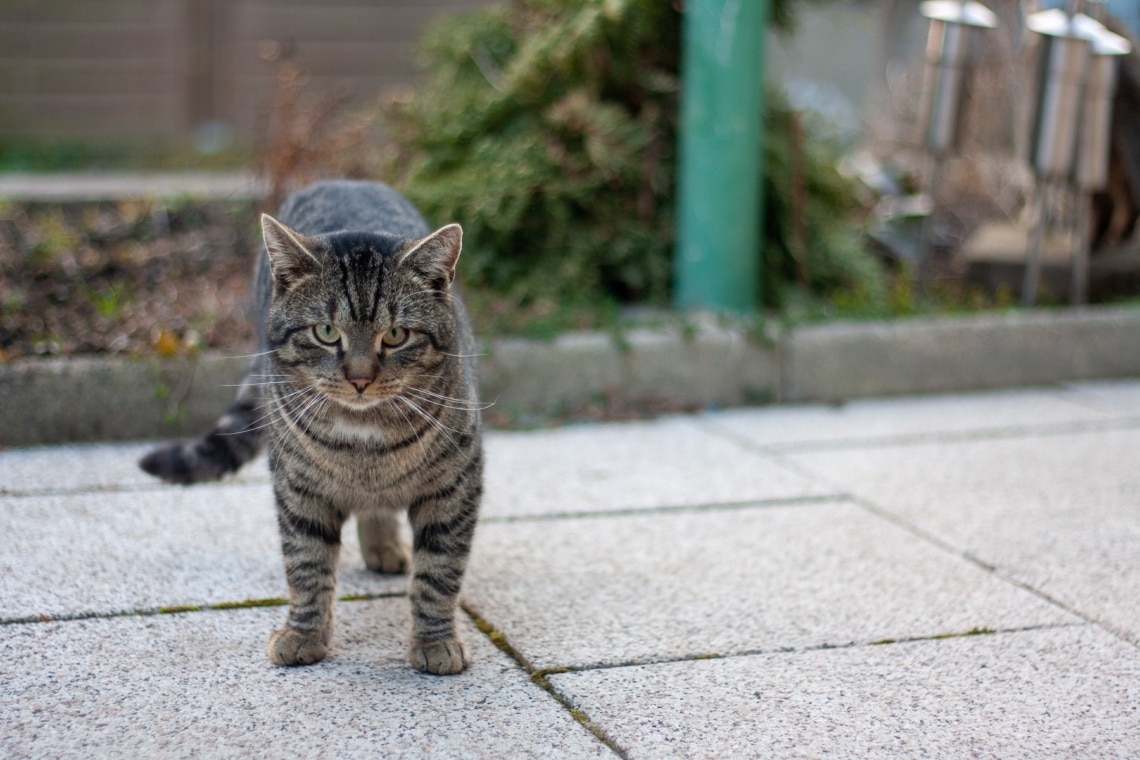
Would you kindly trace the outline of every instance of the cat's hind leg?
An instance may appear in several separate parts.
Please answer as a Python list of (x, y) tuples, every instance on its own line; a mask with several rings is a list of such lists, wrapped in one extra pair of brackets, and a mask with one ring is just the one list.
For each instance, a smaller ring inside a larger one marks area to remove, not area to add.
[(400, 535), (399, 526), (399, 514), (391, 509), (359, 514), (357, 520), (357, 533), (364, 562), (369, 569), (379, 573), (396, 574), (407, 573), (411, 563), (411, 555), (410, 548)]

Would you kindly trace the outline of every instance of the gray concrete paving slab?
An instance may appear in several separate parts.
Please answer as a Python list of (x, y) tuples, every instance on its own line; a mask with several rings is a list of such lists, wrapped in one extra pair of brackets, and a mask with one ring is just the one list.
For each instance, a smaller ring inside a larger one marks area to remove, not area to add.
[[(14, 449), (0, 453), (0, 493), (39, 494), (93, 490), (107, 490), (160, 486), (160, 481), (140, 470), (136, 462), (156, 444), (148, 442), (116, 444), (75, 444), (63, 446), (49, 446)], [(249, 483), (268, 482), (269, 476), (266, 458), (260, 457), (226, 481)]]
[(802, 453), (788, 457), (804, 469), (855, 494), (921, 532), (995, 567), (1001, 574), (1021, 582), (1140, 643), (1140, 466), (1140, 429), (1109, 429), (1052, 435), (990, 440), (940, 442), (854, 451)]
[[(1066, 389), (1023, 389), (981, 393), (861, 400), (838, 405), (777, 406), (753, 409), (733, 410), (705, 415), (710, 428), (725, 431), (756, 446), (779, 449), (808, 448), (822, 444), (845, 446), (890, 439), (1000, 432), (1105, 421), (1119, 411), (1097, 394), (1103, 384), (1089, 384), (1087, 393)], [(1140, 390), (1132, 411), (1140, 419)]]
[(521, 668), (464, 620), (477, 664), (456, 680), (418, 676), (403, 663), (408, 604), (403, 579), (387, 581), (364, 570), (350, 526), (346, 530), (340, 592), (371, 597), (338, 603), (339, 624), (331, 660), (315, 668), (279, 671), (264, 658), (265, 638), (284, 616), (283, 607), (154, 614), (164, 608), (280, 597), (286, 591), (264, 460), (236, 480), (190, 488), (162, 487), (134, 469), (142, 445), (0, 451), (0, 757), (311, 755), (318, 756), (595, 756), (612, 752), (574, 719), (587, 718), (628, 756), (1131, 757), (1140, 753), (1139, 683), (1140, 475), (1140, 381), (1125, 381), (974, 395), (858, 402), (839, 407), (779, 407), (634, 423), (488, 435), (487, 501), (464, 594), (468, 607), (503, 635), (529, 667), (572, 670), (543, 674), (566, 705), (530, 682)]
[(550, 682), (633, 758), (750, 757), (811, 758), (1131, 758), (1140, 754), (1140, 654), (1132, 647), (1091, 625), (939, 640), (631, 667), (550, 675)]
[(409, 615), (405, 598), (338, 604), (338, 627), (329, 659), (314, 666), (284, 669), (270, 665), (265, 654), (266, 637), (282, 621), (281, 609), (252, 609), (0, 626), (0, 756), (70, 758), (113, 757), (303, 757), (324, 758), (405, 757), (613, 757), (612, 753), (465, 620), (461, 622), (475, 662), (462, 676), (440, 677), (417, 674), (404, 660)]
[(479, 530), (465, 592), (466, 600), (536, 668), (579, 667), (796, 648), (846, 645), (850, 643), (1070, 623), (1079, 619), (959, 558), (937, 550), (902, 529), (850, 503), (825, 503), (483, 524)]
[[(0, 497), (0, 577), (0, 620), (99, 614), (181, 605), (206, 605), (285, 596), (286, 588), (271, 491), (268, 485), (229, 484), (133, 491), (12, 497)], [(382, 576), (364, 569), (352, 524), (345, 527), (338, 588), (341, 594), (380, 594), (404, 592), (407, 581), (401, 576)]]
[(1073, 383), (1068, 386), (1073, 400), (1118, 417), (1133, 418), (1140, 416), (1140, 382), (1134, 380), (1106, 381)]
[(673, 417), (653, 421), (605, 425), (585, 425), (488, 437), (484, 517), (498, 517), (623, 510), (659, 506), (696, 505), (823, 496), (830, 492), (772, 459), (704, 430), (694, 417)]

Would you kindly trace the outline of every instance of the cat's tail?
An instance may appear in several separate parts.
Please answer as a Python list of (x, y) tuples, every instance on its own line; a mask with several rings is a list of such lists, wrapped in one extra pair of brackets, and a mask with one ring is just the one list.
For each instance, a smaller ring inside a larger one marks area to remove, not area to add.
[(235, 472), (259, 453), (264, 441), (264, 425), (258, 413), (262, 405), (262, 384), (255, 381), (262, 363), (255, 359), (237, 394), (234, 402), (207, 433), (198, 438), (159, 446), (148, 453), (138, 462), (141, 469), (167, 482), (186, 485), (217, 480), (230, 473)]

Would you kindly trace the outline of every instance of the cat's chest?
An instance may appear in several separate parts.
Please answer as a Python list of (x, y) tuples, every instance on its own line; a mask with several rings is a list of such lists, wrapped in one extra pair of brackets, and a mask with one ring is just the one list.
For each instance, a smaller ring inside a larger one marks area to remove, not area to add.
[(347, 446), (370, 447), (392, 445), (400, 435), (399, 431), (392, 427), (373, 422), (365, 423), (341, 417), (334, 417), (328, 421), (325, 427), (326, 431), (336, 442)]
[(331, 419), (302, 433), (304, 443), (296, 453), (305, 461), (296, 463), (313, 474), (325, 492), (337, 502), (355, 511), (363, 507), (356, 502), (371, 504), (381, 501), (399, 507), (421, 487), (420, 479), (417, 475), (422, 469), (425, 453), (431, 448), (429, 440), (409, 440), (409, 431), (400, 427), (371, 423), (360, 423), (345, 419)]

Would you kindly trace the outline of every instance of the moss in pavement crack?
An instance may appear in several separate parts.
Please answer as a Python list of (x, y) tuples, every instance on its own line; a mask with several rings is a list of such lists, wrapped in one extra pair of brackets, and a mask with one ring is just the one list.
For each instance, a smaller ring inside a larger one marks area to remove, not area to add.
[(174, 614), (201, 611), (201, 607), (197, 605), (174, 605), (170, 606), (163, 606), (158, 609), (158, 614)]
[(275, 598), (253, 599), (249, 599), (238, 602), (222, 602), (210, 605), (208, 609), (217, 610), (242, 609), (248, 608), (267, 607), (283, 606), (289, 604), (285, 598), (273, 597)]

